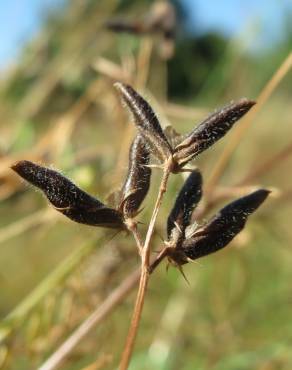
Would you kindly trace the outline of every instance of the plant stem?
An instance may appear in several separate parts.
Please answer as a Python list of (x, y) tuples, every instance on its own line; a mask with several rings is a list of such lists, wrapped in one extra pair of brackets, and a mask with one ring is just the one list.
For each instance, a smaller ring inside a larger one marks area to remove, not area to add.
[(168, 254), (169, 250), (169, 247), (165, 247), (158, 255), (152, 263), (149, 268), (149, 273), (151, 274), (154, 270), (162, 261)]
[(129, 231), (132, 232), (133, 235), (137, 245), (140, 256), (142, 256), (143, 250), (143, 242), (140, 233), (139, 233), (137, 228), (137, 224), (134, 220), (130, 219), (128, 219), (127, 221), (126, 219), (126, 224)]
[(119, 370), (126, 370), (128, 367), (133, 350), (136, 337), (141, 316), (143, 308), (146, 289), (147, 289), (149, 275), (148, 271), (142, 267), (137, 296), (131, 322), (130, 327), (126, 341), (125, 348), (123, 352), (121, 361), (119, 366)]
[(150, 258), (150, 245), (154, 230), (156, 219), (162, 202), (163, 196), (166, 190), (172, 164), (172, 158), (171, 156), (167, 162), (166, 162), (158, 194), (151, 218), (145, 240), (144, 246), (142, 251), (141, 260), (141, 273), (138, 291), (137, 295), (133, 314), (125, 346), (119, 368), (119, 370), (127, 370), (132, 354), (138, 330), (138, 328), (143, 308), (150, 272), (149, 264)]
[(168, 179), (170, 174), (170, 169), (172, 165), (172, 156), (166, 163), (165, 169), (164, 169), (162, 178), (158, 194), (149, 225), (145, 240), (143, 252), (144, 262), (143, 260), (143, 265), (147, 266), (147, 269), (149, 266), (150, 250), (150, 246), (151, 240), (154, 230), (156, 219), (162, 202), (163, 196), (166, 191)]

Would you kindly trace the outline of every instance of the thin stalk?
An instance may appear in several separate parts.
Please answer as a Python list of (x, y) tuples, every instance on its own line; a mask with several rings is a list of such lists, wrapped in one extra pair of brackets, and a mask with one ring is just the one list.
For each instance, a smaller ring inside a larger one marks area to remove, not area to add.
[(162, 261), (167, 255), (169, 251), (169, 247), (165, 247), (158, 255), (154, 261), (152, 263), (149, 268), (149, 273), (151, 274), (153, 271)]
[(134, 220), (130, 219), (129, 218), (126, 222), (127, 227), (129, 231), (133, 234), (140, 256), (142, 256), (143, 250), (143, 242), (140, 233), (139, 233), (137, 228), (137, 224)]
[(151, 219), (149, 225), (145, 240), (144, 249), (144, 257), (145, 261), (144, 262), (145, 266), (149, 267), (150, 247), (151, 240), (154, 230), (156, 219), (162, 202), (163, 196), (166, 191), (167, 187), (167, 184), (173, 163), (172, 158), (172, 156), (166, 163), (163, 173), (163, 175), (159, 189), (158, 195), (156, 201), (153, 211)]
[(287, 160), (292, 154), (292, 143), (290, 143), (282, 149), (271, 157), (269, 158), (263, 163), (255, 167), (252, 167), (251, 171), (248, 173), (246, 175), (238, 184), (235, 185), (239, 186), (245, 185), (249, 183), (250, 183), (256, 179), (272, 170), (276, 167), (283, 164), (285, 160)]
[(127, 370), (132, 354), (138, 330), (140, 320), (143, 308), (150, 272), (149, 264), (150, 258), (150, 245), (154, 230), (156, 219), (162, 202), (163, 196), (166, 191), (168, 179), (171, 171), (172, 161), (171, 157), (165, 164), (165, 166), (158, 194), (149, 225), (142, 253), (141, 268), (141, 274), (138, 291), (137, 295), (133, 314), (125, 346), (119, 368), (119, 370)]
[(126, 341), (125, 348), (123, 352), (121, 361), (119, 366), (119, 370), (124, 370), (128, 369), (129, 364), (133, 350), (137, 334), (141, 316), (144, 304), (145, 294), (147, 288), (149, 277), (148, 269), (147, 271), (142, 267), (140, 278), (138, 291), (135, 304), (131, 322), (130, 327)]
[(292, 53), (289, 54), (268, 82), (264, 87), (258, 97), (256, 105), (234, 130), (232, 135), (222, 154), (217, 161), (215, 166), (208, 180), (207, 188), (207, 192), (211, 192), (217, 184), (219, 180), (224, 172), (235, 150), (236, 150), (246, 131), (250, 126), (254, 118), (259, 111), (269, 98), (292, 67)]

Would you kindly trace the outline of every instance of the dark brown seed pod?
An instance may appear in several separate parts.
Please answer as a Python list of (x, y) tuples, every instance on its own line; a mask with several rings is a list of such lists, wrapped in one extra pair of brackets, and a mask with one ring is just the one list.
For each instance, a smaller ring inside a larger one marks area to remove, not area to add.
[(139, 210), (140, 206), (148, 192), (150, 184), (151, 172), (150, 168), (146, 167), (149, 163), (150, 157), (150, 153), (146, 143), (143, 137), (139, 133), (134, 140), (131, 146), (129, 156), (129, 166), (127, 176), (121, 192), (122, 194), (122, 199), (121, 204), (119, 208), (123, 214), (125, 218), (131, 218), (135, 216)]
[(124, 32), (132, 34), (136, 34), (138, 35), (143, 33), (146, 31), (145, 28), (144, 24), (140, 22), (135, 22), (130, 20), (120, 19), (109, 19), (104, 25), (104, 27), (111, 31), (115, 32), (120, 33)]
[(131, 86), (124, 84), (120, 82), (113, 84), (119, 92), (123, 100), (130, 111), (133, 115), (135, 123), (139, 131), (153, 150), (153, 154), (157, 156), (159, 160), (164, 161), (169, 158), (172, 154), (172, 149), (165, 136), (158, 120), (154, 112), (151, 107)]
[(74, 221), (80, 223), (95, 226), (100, 226), (112, 228), (123, 228), (123, 223), (121, 214), (117, 211), (107, 207), (102, 203), (79, 188), (68, 179), (56, 171), (33, 163), (29, 161), (24, 160), (16, 163), (11, 167), (18, 175), (33, 185), (41, 189), (55, 209)]
[(167, 233), (168, 239), (171, 239), (171, 234), (174, 229), (179, 231), (184, 237), (184, 233), (185, 229), (190, 223), (192, 213), (194, 209), (201, 200), (202, 192), (202, 178), (201, 174), (199, 170), (194, 170), (189, 176), (185, 182), (178, 195), (175, 202), (173, 207), (169, 215), (167, 222)]
[(244, 227), (248, 218), (266, 199), (270, 192), (265, 189), (260, 189), (229, 204), (219, 211), (205, 226), (200, 229), (190, 238), (184, 241), (182, 245), (182, 249), (186, 257), (186, 263), (188, 258), (193, 260), (215, 252), (225, 247)]
[(224, 136), (240, 118), (248, 112), (255, 103), (255, 102), (244, 98), (235, 103), (232, 103), (226, 106), (212, 114), (195, 128), (180, 144), (176, 146), (175, 151), (174, 158), (180, 166), (182, 166), (199, 154), (207, 149)]
[(120, 33), (121, 32), (125, 32), (138, 35), (142, 34), (146, 34), (161, 33), (164, 37), (169, 39), (173, 39), (175, 35), (176, 18), (175, 9), (172, 4), (164, 1), (159, 1), (154, 3), (150, 10), (146, 13), (144, 17), (136, 18), (138, 19), (112, 18), (105, 22), (104, 27), (111, 31)]

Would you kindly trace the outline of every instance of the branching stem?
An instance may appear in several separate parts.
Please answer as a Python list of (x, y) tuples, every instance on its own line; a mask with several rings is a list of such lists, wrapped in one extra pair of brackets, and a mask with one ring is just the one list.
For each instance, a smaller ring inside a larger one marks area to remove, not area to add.
[(141, 260), (141, 273), (138, 291), (131, 323), (126, 342), (125, 348), (123, 352), (122, 357), (119, 368), (119, 370), (127, 370), (130, 361), (134, 346), (140, 320), (143, 308), (150, 272), (150, 261), (150, 247), (155, 225), (156, 219), (162, 202), (163, 196), (166, 191), (168, 179), (170, 174), (173, 162), (172, 157), (171, 157), (166, 161), (160, 186), (158, 194), (149, 225), (145, 240), (144, 246), (142, 251)]

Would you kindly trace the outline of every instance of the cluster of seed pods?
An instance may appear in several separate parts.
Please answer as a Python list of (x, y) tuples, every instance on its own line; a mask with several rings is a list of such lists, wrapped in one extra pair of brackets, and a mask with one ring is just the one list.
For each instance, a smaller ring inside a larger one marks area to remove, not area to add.
[(199, 171), (195, 170), (188, 177), (178, 195), (168, 218), (167, 225), (167, 233), (168, 239), (166, 244), (168, 245), (165, 253), (172, 264), (180, 266), (188, 262), (213, 253), (225, 247), (244, 227), (249, 216), (262, 204), (270, 192), (265, 189), (259, 189), (230, 203), (223, 208), (204, 225), (200, 227), (198, 222), (191, 223), (192, 212), (197, 206), (200, 201), (202, 194), (202, 177)]
[[(125, 181), (121, 190), (119, 200), (115, 208), (111, 208), (79, 188), (63, 175), (56, 171), (25, 160), (15, 163), (11, 168), (24, 179), (41, 190), (55, 209), (76, 222), (93, 226), (99, 226), (120, 229), (126, 229), (128, 220), (134, 218), (139, 213), (140, 207), (149, 190), (151, 174), (150, 163), (151, 156), (155, 157), (162, 164), (171, 163), (169, 170), (174, 173), (182, 171), (184, 166), (202, 152), (207, 149), (226, 134), (232, 127), (255, 103), (251, 100), (243, 99), (224, 107), (212, 114), (197, 126), (178, 143), (174, 146), (168, 139), (160, 124), (158, 119), (148, 102), (130, 86), (119, 82), (115, 85), (124, 103), (129, 109), (133, 117), (137, 132), (130, 149), (128, 170)], [(199, 202), (202, 195), (202, 178), (199, 170), (194, 170), (189, 176), (178, 195), (167, 221), (167, 247), (164, 253), (172, 263), (179, 267), (187, 262), (212, 253), (224, 247), (244, 228), (247, 218), (259, 207), (269, 194), (268, 190), (260, 189), (227, 205), (205, 225), (194, 229), (191, 223), (192, 212)]]

